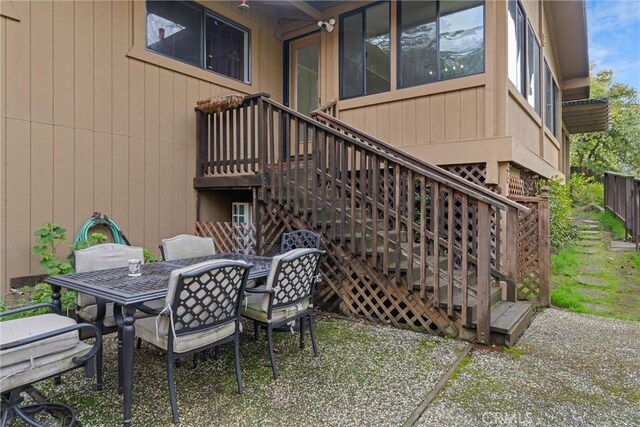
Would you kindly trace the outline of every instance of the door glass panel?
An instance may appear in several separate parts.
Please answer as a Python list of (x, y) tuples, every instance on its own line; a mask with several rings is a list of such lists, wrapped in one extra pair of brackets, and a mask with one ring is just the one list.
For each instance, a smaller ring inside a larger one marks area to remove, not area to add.
[(318, 107), (318, 46), (314, 44), (297, 50), (295, 69), (295, 74), (296, 83), (295, 92), (296, 96), (295, 105), (297, 111), (306, 115)]

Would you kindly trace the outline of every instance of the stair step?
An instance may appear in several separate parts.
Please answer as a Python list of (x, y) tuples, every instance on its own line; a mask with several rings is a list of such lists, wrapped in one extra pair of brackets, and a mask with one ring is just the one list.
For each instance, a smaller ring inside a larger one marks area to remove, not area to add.
[[(454, 285), (453, 305), (455, 310), (461, 310), (462, 306), (462, 290)], [(500, 302), (501, 302), (502, 292), (501, 288), (497, 287), (491, 287), (490, 294), (490, 304), (495, 305)], [(477, 303), (476, 299), (473, 295), (469, 295), (467, 305), (469, 310), (468, 314), (468, 318), (471, 319), (475, 317), (477, 307)], [(440, 285), (440, 295), (439, 293), (440, 300), (439, 304), (441, 308), (447, 308), (447, 303), (448, 289), (446, 285)]]
[[(531, 322), (534, 314), (533, 306), (527, 302), (514, 302), (500, 301), (493, 306), (491, 310), (491, 343), (496, 345), (513, 346), (517, 340), (527, 328)], [(475, 316), (473, 322), (473, 327), (476, 327)]]

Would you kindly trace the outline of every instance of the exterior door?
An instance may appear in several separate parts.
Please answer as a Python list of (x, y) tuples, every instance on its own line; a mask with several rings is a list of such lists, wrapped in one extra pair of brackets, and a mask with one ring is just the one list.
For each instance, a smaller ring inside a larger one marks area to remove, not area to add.
[(319, 106), (319, 86), (320, 82), (319, 78), (320, 52), (320, 34), (316, 34), (294, 41), (290, 43), (290, 59), (289, 82), (290, 106), (298, 112), (308, 115)]

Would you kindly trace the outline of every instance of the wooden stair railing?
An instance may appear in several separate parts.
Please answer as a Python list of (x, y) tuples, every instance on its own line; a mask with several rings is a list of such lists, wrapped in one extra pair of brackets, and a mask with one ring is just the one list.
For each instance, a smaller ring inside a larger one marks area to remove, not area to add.
[(463, 325), (476, 325), (478, 341), (488, 343), (490, 339), (490, 311), (497, 280), (515, 278), (515, 261), (508, 255), (505, 262), (499, 261), (499, 250), (492, 252), (492, 230), (500, 230), (500, 212), (507, 212), (507, 235), (513, 232), (509, 223), (521, 206), (435, 166), (424, 163), (372, 138), (364, 139), (350, 129), (346, 132), (326, 120), (327, 114), (319, 112), (325, 122), (315, 120), (294, 111), (264, 96), (253, 96), (237, 109), (211, 115), (199, 114), (199, 146), (198, 163), (202, 176), (247, 173), (260, 175), (262, 184), (259, 193), (262, 201), (276, 203), (292, 215), (301, 219), (333, 242), (419, 297), (444, 309), (450, 318), (460, 318)]

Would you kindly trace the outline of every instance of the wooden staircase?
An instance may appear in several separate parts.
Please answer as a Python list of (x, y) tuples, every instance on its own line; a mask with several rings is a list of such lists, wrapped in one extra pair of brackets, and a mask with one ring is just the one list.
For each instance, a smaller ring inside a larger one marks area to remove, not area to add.
[(257, 176), (255, 195), (259, 202), (255, 214), (259, 252), (274, 244), (283, 230), (306, 228), (320, 232), (328, 254), (322, 267), (323, 285), (315, 300), (321, 308), (419, 330), (461, 337), (488, 344), (512, 345), (532, 320), (533, 310), (529, 304), (515, 301), (515, 254), (501, 249), (501, 224), (505, 226), (502, 236), (512, 236), (517, 210), (526, 208), (447, 171), (414, 158), (323, 113), (317, 113), (312, 120), (261, 95), (248, 97), (242, 107), (217, 114), (199, 114), (198, 178), (213, 178), (223, 175), (246, 174)]

